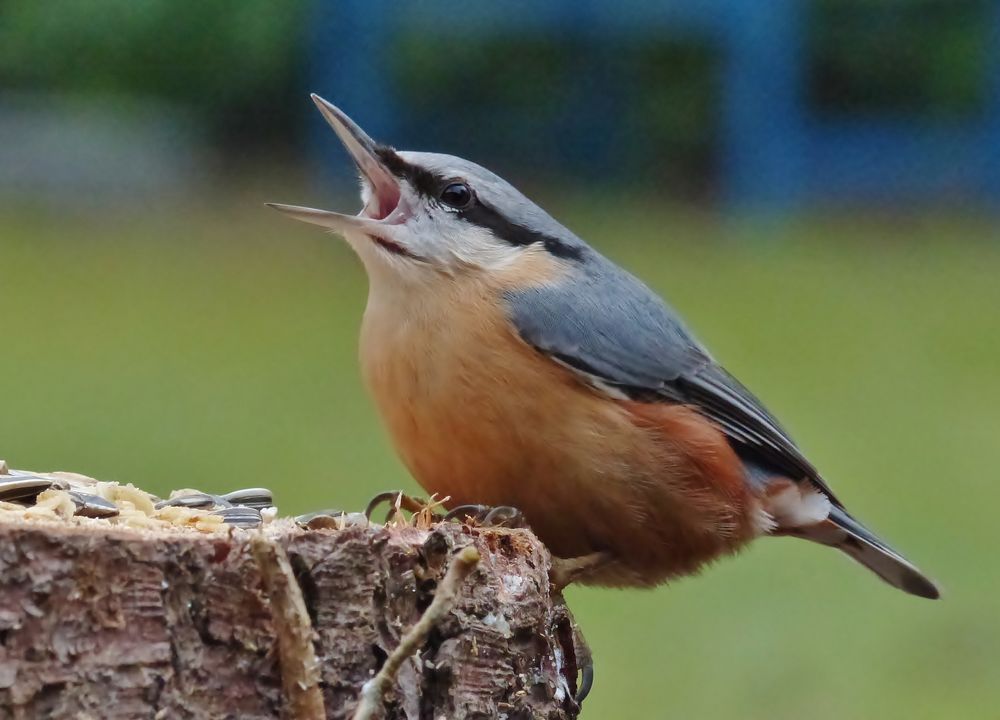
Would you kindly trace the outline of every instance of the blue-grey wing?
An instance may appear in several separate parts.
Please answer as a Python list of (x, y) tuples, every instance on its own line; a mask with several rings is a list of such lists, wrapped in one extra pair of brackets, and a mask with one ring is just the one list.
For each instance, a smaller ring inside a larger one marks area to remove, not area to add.
[(806, 459), (785, 430), (754, 395), (713, 360), (672, 309), (640, 281), (600, 256), (589, 258), (586, 267), (572, 275), (572, 281), (513, 291), (507, 297), (511, 318), (522, 339), (539, 351), (580, 374), (592, 384), (611, 394), (648, 402), (674, 402), (690, 404), (722, 429), (740, 455), (796, 480), (808, 478), (833, 497), (813, 466)]

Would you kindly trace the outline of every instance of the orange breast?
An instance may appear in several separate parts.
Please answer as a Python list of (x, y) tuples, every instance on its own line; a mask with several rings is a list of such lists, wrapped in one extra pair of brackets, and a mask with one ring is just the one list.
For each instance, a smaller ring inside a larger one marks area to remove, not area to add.
[(652, 584), (669, 576), (692, 571), (711, 558), (736, 548), (751, 536), (751, 502), (740, 475), (736, 483), (735, 455), (705, 459), (714, 439), (726, 443), (714, 427), (685, 415), (658, 416), (614, 401), (583, 385), (574, 374), (544, 357), (519, 339), (504, 313), (499, 288), (474, 276), (444, 280), (436, 291), (400, 306), (372, 294), (361, 334), (363, 373), (400, 455), (419, 483), (430, 492), (452, 497), (452, 504), (514, 505), (524, 512), (532, 528), (557, 556), (572, 557), (598, 551), (611, 552), (617, 561), (596, 581), (609, 584)]

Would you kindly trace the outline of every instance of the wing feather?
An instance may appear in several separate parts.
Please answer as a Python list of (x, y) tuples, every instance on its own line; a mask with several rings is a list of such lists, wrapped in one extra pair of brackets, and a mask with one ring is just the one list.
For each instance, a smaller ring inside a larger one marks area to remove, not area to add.
[(812, 464), (808, 461), (786, 431), (753, 394), (719, 365), (686, 327), (674, 311), (640, 281), (597, 254), (572, 282), (513, 291), (507, 294), (511, 318), (520, 336), (538, 351), (579, 373), (582, 379), (601, 391), (647, 402), (687, 403), (717, 424), (738, 452), (794, 480), (809, 479), (826, 493), (835, 504), (840, 505)]

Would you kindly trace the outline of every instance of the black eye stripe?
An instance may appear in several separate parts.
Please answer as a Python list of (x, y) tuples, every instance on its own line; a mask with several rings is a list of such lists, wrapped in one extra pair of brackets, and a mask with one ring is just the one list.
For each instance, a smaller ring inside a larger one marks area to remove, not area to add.
[(415, 190), (432, 202), (450, 210), (462, 220), (489, 230), (498, 238), (514, 246), (528, 246), (536, 243), (541, 244), (549, 254), (566, 259), (581, 260), (584, 248), (566, 243), (557, 238), (525, 227), (511, 221), (476, 196), (473, 188), (473, 201), (469, 207), (456, 210), (442, 203), (439, 198), (442, 189), (456, 182), (455, 176), (441, 176), (406, 162), (390, 146), (378, 146), (376, 154), (389, 170), (398, 177), (407, 180)]
[(567, 259), (578, 260), (582, 258), (582, 248), (570, 245), (556, 238), (512, 222), (480, 199), (469, 208), (458, 212), (458, 217), (472, 224), (488, 229), (498, 238), (514, 246), (526, 246), (539, 243), (551, 254)]
[(376, 154), (386, 167), (396, 176), (406, 180), (422, 195), (432, 198), (436, 198), (440, 191), (451, 179), (445, 179), (425, 169), (414, 166), (402, 159), (390, 146), (380, 146), (376, 148)]

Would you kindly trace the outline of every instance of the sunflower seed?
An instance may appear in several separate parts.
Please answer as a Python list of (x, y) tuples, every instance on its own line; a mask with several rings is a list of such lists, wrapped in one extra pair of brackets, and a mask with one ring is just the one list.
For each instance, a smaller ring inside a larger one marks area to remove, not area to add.
[(318, 529), (339, 529), (342, 525), (343, 518), (348, 514), (343, 511), (334, 509), (327, 509), (300, 515), (295, 518), (295, 522), (300, 528), (313, 530)]
[(211, 514), (221, 516), (226, 524), (246, 528), (254, 528), (259, 527), (262, 523), (260, 511), (254, 508), (243, 506), (231, 507), (216, 510)]
[(74, 515), (93, 518), (107, 518), (119, 515), (119, 510), (115, 504), (101, 497), (78, 491), (72, 490), (68, 492), (76, 507), (76, 511)]
[(273, 496), (270, 490), (263, 488), (248, 488), (231, 492), (223, 495), (222, 498), (234, 505), (245, 506), (260, 509), (273, 506)]
[(54, 486), (53, 480), (26, 473), (19, 473), (0, 476), (0, 501), (17, 502), (33, 502), (40, 493)]
[(97, 484), (97, 480), (88, 476), (77, 473), (62, 471), (54, 471), (56, 472), (42, 473), (43, 476), (48, 478), (59, 484), (62, 489), (74, 489), (87, 491), (88, 488), (92, 489)]
[(218, 503), (216, 497), (205, 493), (190, 493), (165, 500), (156, 503), (154, 507), (160, 509), (167, 507), (178, 507), (207, 509), (215, 507)]

